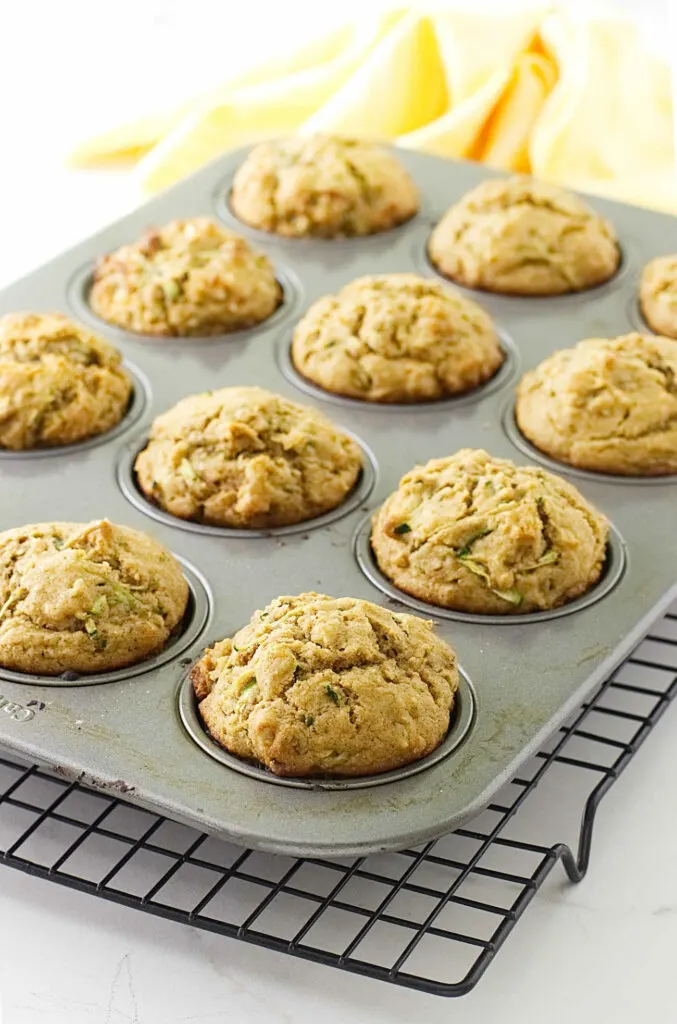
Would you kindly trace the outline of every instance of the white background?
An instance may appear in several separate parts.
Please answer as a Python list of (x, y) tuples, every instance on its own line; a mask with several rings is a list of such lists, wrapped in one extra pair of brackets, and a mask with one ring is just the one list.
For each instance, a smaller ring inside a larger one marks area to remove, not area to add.
[[(603, 805), (588, 879), (577, 888), (566, 884), (558, 871), (531, 907), (473, 995), (452, 1003), (353, 977), (136, 913), (6, 870), (0, 872), (0, 998), (3, 1024), (215, 1024), (220, 1021), (281, 1024), (367, 1024), (453, 1021), (457, 1024), (601, 1022), (663, 1024), (677, 1019), (677, 806), (674, 796), (677, 773), (676, 719), (670, 713)], [(124, 0), (111, 4), (28, 0), (0, 13), (0, 284), (20, 275), (139, 201), (130, 178), (118, 174), (70, 172), (63, 168), (62, 157), (77, 139), (219, 81), (258, 54), (290, 46), (314, 22), (327, 21), (323, 3), (192, 2)], [(666, 3), (621, 4), (653, 15), (654, 36), (666, 43)], [(556, 814), (574, 820), (577, 802), (564, 796)], [(362, 10), (366, 4), (341, 0), (341, 14)]]

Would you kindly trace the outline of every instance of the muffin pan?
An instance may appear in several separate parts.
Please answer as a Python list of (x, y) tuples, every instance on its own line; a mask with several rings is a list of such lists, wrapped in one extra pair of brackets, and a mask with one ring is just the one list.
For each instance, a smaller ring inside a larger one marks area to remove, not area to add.
[[(376, 406), (327, 395), (300, 382), (287, 360), (293, 325), (313, 301), (364, 274), (404, 271), (435, 274), (424, 253), (431, 228), (448, 206), (489, 173), (486, 168), (403, 151), (399, 155), (422, 191), (422, 212), (392, 232), (338, 243), (281, 239), (237, 225), (242, 234), (269, 254), (285, 292), (283, 306), (267, 321), (253, 329), (211, 339), (151, 339), (106, 326), (87, 306), (86, 283), (96, 257), (173, 218), (212, 215), (236, 224), (226, 206), (230, 180), (246, 151), (232, 153), (1, 293), (0, 312), (62, 310), (86, 321), (120, 348), (139, 378), (134, 395), (145, 404), (108, 435), (37, 459), (26, 453), (0, 458), (0, 529), (48, 519), (85, 521), (102, 517), (152, 533), (184, 561), (193, 592), (193, 616), (183, 634), (160, 657), (120, 673), (80, 679), (41, 679), (0, 670), (0, 699), (16, 712), (0, 716), (0, 744), (72, 778), (247, 846), (300, 855), (336, 856), (407, 847), (450, 830), (482, 810), (501, 786), (631, 650), (677, 593), (677, 550), (671, 532), (677, 500), (675, 477), (645, 481), (578, 472), (556, 465), (610, 520), (613, 528), (607, 572), (587, 597), (552, 615), (454, 616), (395, 591), (376, 576), (369, 552), (367, 518), (413, 465), (470, 446), (521, 462), (544, 461), (515, 432), (512, 393), (520, 374), (557, 348), (568, 347), (585, 337), (623, 334), (635, 328), (637, 278), (644, 262), (677, 248), (677, 221), (666, 215), (591, 198), (590, 202), (616, 226), (625, 257), (615, 279), (582, 295), (526, 299), (467, 292), (493, 316), (510, 357), (495, 379), (463, 397), (415, 406)], [(407, 772), (346, 784), (271, 785), (266, 771), (231, 759), (202, 733), (185, 676), (206, 645), (232, 633), (257, 609), (277, 596), (308, 590), (359, 597), (437, 618), (439, 633), (456, 648), (465, 677), (460, 705), (442, 749)], [(193, 528), (151, 508), (136, 488), (130, 466), (154, 416), (189, 394), (235, 384), (257, 384), (318, 407), (354, 436), (368, 456), (356, 490), (336, 514), (281, 531), (239, 531)]]

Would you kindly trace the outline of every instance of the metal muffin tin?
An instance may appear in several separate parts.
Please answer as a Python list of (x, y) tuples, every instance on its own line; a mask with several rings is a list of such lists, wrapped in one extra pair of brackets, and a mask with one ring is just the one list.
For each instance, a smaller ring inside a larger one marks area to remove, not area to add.
[[(623, 249), (623, 265), (613, 281), (576, 296), (525, 299), (467, 292), (493, 315), (509, 358), (493, 380), (460, 398), (413, 406), (375, 405), (325, 394), (300, 378), (288, 360), (292, 328), (309, 304), (363, 274), (406, 271), (434, 275), (425, 251), (431, 228), (450, 204), (491, 172), (479, 166), (402, 151), (398, 155), (417, 180), (423, 199), (422, 212), (400, 228), (365, 239), (326, 241), (286, 240), (249, 229), (235, 220), (226, 199), (234, 171), (247, 152), (231, 154), (0, 293), (0, 311), (61, 310), (94, 326), (121, 349), (135, 376), (135, 397), (121, 426), (95, 442), (36, 454), (0, 453), (0, 529), (46, 520), (86, 520), (103, 517), (150, 532), (182, 558), (193, 595), (185, 630), (159, 657), (125, 671), (81, 679), (48, 679), (0, 670), (0, 744), (66, 775), (247, 846), (300, 855), (340, 856), (404, 847), (444, 833), (480, 812), (502, 785), (629, 652), (677, 593), (677, 548), (672, 533), (677, 505), (677, 480), (616, 478), (556, 467), (611, 519), (612, 531), (607, 568), (595, 590), (553, 615), (471, 616), (438, 610), (397, 591), (379, 575), (369, 551), (367, 519), (413, 465), (466, 447), (484, 447), (496, 456), (551, 464), (522, 438), (514, 425), (513, 391), (520, 374), (553, 351), (591, 336), (613, 336), (638, 328), (637, 283), (642, 265), (656, 255), (677, 250), (677, 222), (671, 217), (599, 199), (589, 201), (615, 224)], [(439, 633), (455, 646), (465, 675), (458, 708), (444, 747), (411, 771), (359, 781), (279, 784), (266, 771), (228, 758), (202, 734), (185, 676), (206, 645), (233, 632), (273, 597), (306, 590), (356, 596), (437, 619)], [(335, 513), (290, 529), (246, 532), (184, 524), (151, 508), (135, 487), (131, 465), (153, 417), (188, 394), (235, 384), (257, 384), (319, 407), (360, 441), (366, 466), (353, 496)], [(95, 257), (135, 238), (149, 225), (200, 214), (218, 217), (270, 254), (284, 290), (285, 302), (265, 324), (220, 338), (157, 340), (125, 332), (100, 321), (87, 305), (87, 287)]]

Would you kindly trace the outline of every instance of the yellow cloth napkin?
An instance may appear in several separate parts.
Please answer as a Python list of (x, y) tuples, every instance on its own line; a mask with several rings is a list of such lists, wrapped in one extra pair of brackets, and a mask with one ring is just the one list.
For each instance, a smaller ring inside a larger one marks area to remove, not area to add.
[(427, 13), (397, 9), (361, 18), (359, 25), (346, 25), (275, 62), (238, 76), (206, 95), (187, 100), (179, 109), (140, 119), (82, 144), (71, 157), (77, 167), (124, 159), (138, 161), (135, 172), (144, 191), (160, 191), (224, 151), (249, 142), (290, 133), (331, 132), (390, 140), (403, 147), (482, 161), (499, 168), (527, 172), (558, 183), (641, 204), (677, 211), (677, 171), (675, 163), (672, 98), (668, 67), (647, 49), (636, 26), (619, 18), (577, 15), (565, 9), (539, 8), (482, 12), (448, 6)]
[(304, 133), (323, 132), (389, 139), (415, 129), (439, 116), (447, 105), (445, 73), (431, 20), (413, 12), (407, 14), (388, 31), (337, 93), (320, 106), (302, 127)]
[(436, 120), (430, 120), (415, 131), (400, 135), (396, 140), (399, 145), (445, 156), (469, 157), (487, 121), (506, 89), (511, 77), (513, 64), (534, 37), (539, 21), (539, 14), (531, 11), (508, 14), (497, 12), (490, 18), (465, 11), (455, 12), (448, 11), (431, 17), (444, 70), (448, 99), (447, 108)]
[(509, 71), (517, 55), (529, 47), (547, 10), (545, 5), (540, 9), (507, 10), (498, 8), (489, 14), (462, 9), (435, 12), (432, 17), (441, 57), (444, 64), (448, 91), (455, 107), (470, 99), (498, 70)]
[(677, 210), (677, 171), (675, 165), (673, 110), (669, 67), (647, 51), (634, 25), (617, 19), (595, 18), (580, 22), (557, 13), (546, 18), (541, 29), (545, 45), (550, 48), (560, 69), (559, 80), (543, 107), (530, 139), (529, 154), (533, 174), (558, 182), (641, 204)]
[(515, 61), (511, 76), (499, 100), (476, 139), (470, 156), (494, 167), (526, 173), (531, 170), (529, 150), (530, 139), (546, 100), (557, 79), (556, 67), (551, 59), (539, 53), (530, 52), (519, 54)]

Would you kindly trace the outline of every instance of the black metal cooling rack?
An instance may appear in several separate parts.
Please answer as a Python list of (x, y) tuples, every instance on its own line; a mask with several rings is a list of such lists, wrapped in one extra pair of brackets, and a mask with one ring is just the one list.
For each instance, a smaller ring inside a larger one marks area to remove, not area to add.
[[(677, 693), (677, 607), (673, 608), (588, 704), (584, 705), (471, 826), (414, 849), (356, 859), (295, 859), (242, 849), (134, 807), (117, 798), (68, 783), (36, 767), (0, 756), (0, 860), (11, 867), (141, 910), (310, 960), (433, 994), (458, 997), (475, 986), (550, 873), (560, 860), (571, 881), (580, 881), (588, 868), (594, 819), (600, 801), (636, 753)], [(539, 828), (552, 831), (552, 814), (558, 829), (561, 787), (580, 795), (581, 818), (577, 819), (578, 849), (539, 838)]]

